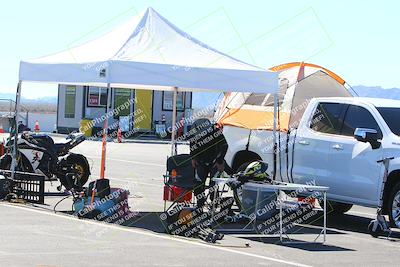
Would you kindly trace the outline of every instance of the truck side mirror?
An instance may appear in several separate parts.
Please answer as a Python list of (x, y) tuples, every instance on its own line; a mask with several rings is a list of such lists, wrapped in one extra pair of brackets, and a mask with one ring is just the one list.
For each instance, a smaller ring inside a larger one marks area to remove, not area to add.
[(354, 132), (354, 138), (358, 141), (362, 142), (367, 143), (367, 142), (371, 144), (372, 149), (375, 149), (380, 148), (381, 144), (381, 143), (379, 140), (378, 131), (374, 129), (362, 128), (356, 128)]

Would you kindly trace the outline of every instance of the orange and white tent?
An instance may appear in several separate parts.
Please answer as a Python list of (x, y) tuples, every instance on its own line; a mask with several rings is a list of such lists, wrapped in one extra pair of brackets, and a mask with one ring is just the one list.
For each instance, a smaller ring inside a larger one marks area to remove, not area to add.
[[(315, 64), (300, 62), (294, 62), (271, 67), (270, 71), (279, 72), (279, 91), (277, 95), (277, 130), (286, 131), (290, 128), (296, 128), (310, 100), (316, 97), (345, 97), (352, 96), (346, 83), (343, 79), (333, 72)], [(266, 93), (225, 93), (224, 97), (221, 101), (215, 114), (215, 118), (218, 123), (222, 125), (227, 125), (250, 129), (273, 130), (274, 118), (274, 94)]]

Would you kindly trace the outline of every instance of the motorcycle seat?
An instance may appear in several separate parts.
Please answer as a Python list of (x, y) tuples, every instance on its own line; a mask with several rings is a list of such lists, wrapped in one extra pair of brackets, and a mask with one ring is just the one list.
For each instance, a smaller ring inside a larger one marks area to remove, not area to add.
[(54, 142), (52, 138), (50, 136), (43, 134), (31, 134), (33, 135), (28, 136), (33, 139), (38, 143), (36, 145), (47, 149), (50, 150), (52, 150), (54, 146)]

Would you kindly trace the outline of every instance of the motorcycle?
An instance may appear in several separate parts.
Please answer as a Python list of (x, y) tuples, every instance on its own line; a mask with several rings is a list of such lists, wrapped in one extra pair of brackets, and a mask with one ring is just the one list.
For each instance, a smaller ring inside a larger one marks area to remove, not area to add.
[[(73, 189), (77, 190), (81, 190), (88, 180), (90, 173), (90, 167), (86, 157), (80, 154), (72, 153), (69, 151), (85, 140), (85, 136), (80, 133), (71, 134), (66, 137), (66, 142), (60, 143), (55, 143), (51, 137), (45, 134), (22, 133), (17, 140), (17, 159), (16, 170), (19, 171), (42, 174), (49, 180), (57, 178), (67, 190)], [(12, 149), (14, 145), (14, 138), (10, 138), (5, 146), (5, 153), (0, 159), (0, 169), (10, 170), (12, 163)], [(57, 189), (61, 190), (61, 186)]]

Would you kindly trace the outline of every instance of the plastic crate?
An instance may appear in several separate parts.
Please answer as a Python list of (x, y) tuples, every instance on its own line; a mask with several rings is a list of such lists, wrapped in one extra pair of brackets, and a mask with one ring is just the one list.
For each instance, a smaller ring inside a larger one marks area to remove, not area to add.
[(44, 204), (45, 176), (43, 175), (36, 174), (16, 171), (15, 174), (14, 179), (11, 179), (11, 171), (5, 170), (0, 170), (0, 174), (9, 179), (10, 179), (12, 185), (11, 192), (15, 194), (20, 198), (24, 199), (26, 201), (31, 203)]

